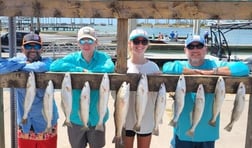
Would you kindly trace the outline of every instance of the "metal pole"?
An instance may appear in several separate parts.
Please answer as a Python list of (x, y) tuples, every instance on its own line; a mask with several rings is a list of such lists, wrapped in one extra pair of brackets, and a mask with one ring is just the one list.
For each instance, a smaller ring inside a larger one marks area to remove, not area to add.
[[(16, 100), (14, 94), (14, 88), (10, 88), (10, 105), (11, 111), (10, 109), (11, 119), (11, 148), (17, 148), (17, 134), (16, 117)], [(16, 21), (15, 17), (9, 17), (9, 48), (10, 52), (9, 53), (9, 57), (14, 57), (12, 56), (16, 55)]]
[(193, 34), (198, 35), (200, 34), (200, 20), (193, 20)]

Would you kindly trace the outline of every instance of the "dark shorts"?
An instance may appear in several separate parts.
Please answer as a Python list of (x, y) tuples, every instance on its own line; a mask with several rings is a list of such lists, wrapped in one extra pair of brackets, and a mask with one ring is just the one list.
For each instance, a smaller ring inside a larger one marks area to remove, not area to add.
[(104, 132), (96, 130), (95, 131), (95, 126), (93, 127), (89, 127), (89, 130), (86, 131), (82, 129), (83, 127), (84, 126), (77, 125), (72, 123), (73, 127), (67, 127), (69, 141), (71, 145), (72, 148), (83, 148), (87, 146), (88, 143), (90, 147), (95, 148), (101, 148), (105, 146), (105, 124), (104, 127)]
[(139, 134), (134, 131), (130, 130), (126, 130), (126, 131), (125, 135), (129, 137), (134, 137), (135, 135), (136, 134), (141, 137), (145, 137), (153, 134), (151, 133), (143, 134)]
[(175, 148), (214, 148), (215, 146), (215, 141), (199, 142), (183, 141), (179, 140), (178, 136), (176, 134), (175, 143)]

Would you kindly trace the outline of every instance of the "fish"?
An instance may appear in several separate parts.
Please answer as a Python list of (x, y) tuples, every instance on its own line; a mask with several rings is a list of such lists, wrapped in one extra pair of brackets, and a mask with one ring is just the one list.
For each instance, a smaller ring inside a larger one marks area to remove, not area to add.
[(225, 82), (222, 76), (219, 76), (217, 82), (215, 89), (214, 100), (212, 108), (212, 116), (208, 123), (210, 123), (208, 124), (214, 127), (216, 126), (216, 119), (220, 113), (222, 105), (224, 101), (226, 92), (225, 89)]
[(195, 103), (192, 114), (191, 115), (192, 119), (191, 117), (192, 124), (191, 127), (186, 133), (188, 136), (193, 137), (194, 135), (194, 133), (195, 129), (200, 121), (204, 110), (205, 102), (205, 97), (204, 88), (202, 84), (201, 83), (198, 87), (195, 100)]
[(46, 122), (47, 122), (47, 127), (45, 131), (45, 132), (49, 132), (50, 134), (52, 131), (52, 126), (51, 122), (53, 117), (53, 108), (54, 92), (54, 86), (52, 80), (49, 80), (45, 92), (43, 99), (43, 106), (42, 113)]
[(63, 126), (73, 127), (72, 126), (72, 125), (70, 121), (70, 117), (72, 109), (72, 90), (71, 77), (70, 72), (66, 72), (63, 79), (61, 89), (61, 107), (63, 111), (65, 116), (65, 120), (63, 124)]
[(242, 82), (239, 83), (239, 84), (235, 98), (233, 107), (232, 112), (231, 118), (230, 122), (226, 125), (224, 129), (229, 132), (231, 131), (234, 124), (240, 117), (244, 109), (245, 103), (245, 97), (246, 91), (245, 84)]
[(136, 131), (140, 131), (142, 119), (144, 115), (148, 100), (148, 83), (147, 76), (146, 74), (142, 74), (138, 84), (136, 95), (136, 101), (135, 105), (136, 111), (136, 116), (137, 120), (133, 128)]
[(99, 120), (95, 128), (95, 130), (104, 131), (103, 122), (103, 120), (106, 114), (108, 106), (108, 102), (110, 91), (110, 82), (109, 77), (107, 73), (104, 73), (101, 83), (100, 82), (99, 95), (98, 108)]
[(130, 83), (127, 83), (125, 80), (121, 85), (117, 93), (115, 103), (114, 119), (115, 127), (115, 135), (113, 139), (112, 143), (121, 144), (121, 145), (123, 144), (122, 135), (122, 130), (124, 126), (126, 121), (126, 117), (128, 112), (129, 104), (130, 87)]
[(180, 75), (179, 79), (178, 79), (176, 88), (175, 92), (174, 101), (174, 113), (173, 118), (169, 123), (170, 126), (176, 127), (177, 123), (177, 122), (182, 111), (183, 110), (185, 97), (186, 91), (186, 82), (184, 76), (185, 75)]
[(162, 123), (162, 119), (166, 108), (166, 87), (164, 83), (161, 83), (158, 93), (157, 98), (155, 103), (154, 118), (155, 123), (154, 128), (152, 134), (158, 136), (159, 134), (159, 124)]
[(80, 119), (81, 119), (83, 123), (83, 127), (82, 130), (87, 130), (89, 129), (88, 125), (89, 115), (90, 97), (90, 86), (88, 81), (87, 80), (84, 84), (84, 85), (81, 92), (80, 101)]
[(29, 72), (29, 74), (26, 85), (26, 92), (24, 102), (24, 112), (21, 123), (24, 124), (28, 123), (27, 122), (28, 114), (32, 106), (33, 102), (35, 98), (36, 92), (36, 85), (34, 72)]

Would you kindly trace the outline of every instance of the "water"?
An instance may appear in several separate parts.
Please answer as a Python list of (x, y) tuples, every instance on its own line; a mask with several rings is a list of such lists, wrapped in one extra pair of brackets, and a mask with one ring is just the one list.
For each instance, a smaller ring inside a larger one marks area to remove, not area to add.
[[(224, 34), (228, 44), (236, 44), (251, 45), (252, 43), (252, 30), (236, 29), (238, 30), (233, 30), (228, 32)], [(190, 27), (185, 28), (183, 27), (178, 28), (174, 27), (166, 27), (168, 28), (162, 27), (152, 27), (154, 28), (148, 27), (140, 27), (142, 28), (148, 32), (149, 36), (153, 36), (151, 35), (154, 34), (157, 36), (160, 31), (163, 35), (169, 35), (171, 31), (177, 31), (180, 37), (185, 37), (192, 34), (194, 28)], [(113, 34), (115, 35), (117, 31), (117, 27), (115, 26), (94, 26), (94, 27), (99, 33), (100, 34)], [(208, 28), (201, 28), (200, 33), (200, 35), (204, 36), (203, 35), (205, 31), (209, 31), (210, 33), (210, 29)], [(222, 31), (225, 32), (225, 30)]]

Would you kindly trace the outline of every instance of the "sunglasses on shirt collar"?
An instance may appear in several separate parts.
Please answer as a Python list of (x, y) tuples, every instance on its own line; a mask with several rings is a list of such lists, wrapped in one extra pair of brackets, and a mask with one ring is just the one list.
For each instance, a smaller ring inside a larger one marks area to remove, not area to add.
[(43, 47), (39, 44), (27, 44), (23, 45), (24, 47), (24, 49), (29, 50), (34, 49), (35, 50), (39, 50)]

